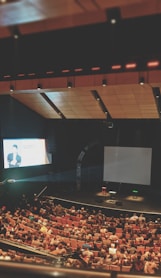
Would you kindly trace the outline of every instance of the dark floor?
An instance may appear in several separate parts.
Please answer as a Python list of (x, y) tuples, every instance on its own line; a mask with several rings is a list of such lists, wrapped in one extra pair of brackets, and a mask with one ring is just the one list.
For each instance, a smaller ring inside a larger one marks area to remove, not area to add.
[(115, 194), (117, 195), (111, 197), (108, 193), (103, 195), (101, 191), (91, 192), (93, 191), (89, 192), (82, 191), (74, 192), (64, 191), (66, 192), (56, 193), (54, 197), (64, 200), (64, 199), (70, 201), (78, 203), (82, 203), (84, 205), (92, 205), (103, 208), (109, 208), (113, 210), (126, 211), (142, 213), (148, 213), (156, 215), (157, 214), (161, 215), (161, 197), (156, 192), (156, 195), (151, 193), (145, 194), (146, 193), (140, 195), (138, 194), (136, 195), (131, 193), (123, 194)]

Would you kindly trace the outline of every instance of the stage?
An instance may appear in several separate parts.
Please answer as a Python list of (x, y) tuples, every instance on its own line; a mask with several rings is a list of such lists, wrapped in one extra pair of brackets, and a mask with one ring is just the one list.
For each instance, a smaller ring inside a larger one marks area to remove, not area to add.
[(161, 198), (159, 194), (146, 194), (142, 195), (137, 192), (137, 194), (131, 192), (131, 194), (121, 194), (116, 192), (111, 194), (107, 191), (108, 192), (102, 192), (102, 188), (100, 191), (94, 192), (75, 191), (71, 192), (67, 191), (67, 192), (56, 193), (54, 197), (58, 198), (71, 201), (71, 202), (80, 203), (85, 206), (86, 205), (93, 205), (99, 207), (122, 211), (144, 213), (157, 214), (161, 215)]

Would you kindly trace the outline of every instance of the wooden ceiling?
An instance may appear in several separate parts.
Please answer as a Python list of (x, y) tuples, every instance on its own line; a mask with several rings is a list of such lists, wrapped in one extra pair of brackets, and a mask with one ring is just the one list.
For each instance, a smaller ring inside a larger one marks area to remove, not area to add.
[[(158, 111), (153, 94), (151, 87), (148, 85), (141, 86), (141, 85), (136, 84), (132, 85), (108, 86), (108, 88), (100, 87), (96, 87), (97, 90), (102, 100), (110, 114), (113, 119), (158, 119), (159, 117)], [(95, 100), (91, 92), (90, 88), (84, 88), (70, 89), (70, 90), (61, 88), (63, 89), (60, 91), (58, 90), (54, 92), (46, 92), (47, 97), (50, 99), (67, 119), (106, 119), (107, 117), (105, 113), (102, 110), (99, 105), (99, 101)], [(55, 112), (51, 105), (45, 101), (41, 94), (37, 93), (14, 93), (13, 97), (46, 118), (61, 118), (61, 114)]]
[[(8, 94), (12, 97), (43, 117), (49, 119), (107, 119), (109, 115), (114, 119), (160, 119), (160, 112), (153, 88), (161, 89), (161, 71), (152, 69), (154, 70), (142, 73), (135, 71), (128, 73), (99, 74), (83, 76), (54, 77), (45, 79), (41, 78), (33, 78), (29, 80), (0, 81), (0, 95)], [(0, 39), (2, 40), (13, 35), (14, 28), (17, 27), (21, 35), (31, 34), (53, 30), (57, 30), (87, 25), (96, 24), (109, 21), (108, 14), (108, 10), (116, 7), (120, 9), (121, 18), (131, 18), (161, 13), (161, 0), (113, 0), (109, 1), (105, 0), (19, 0), (4, 4), (0, 4)], [(141, 86), (138, 82), (140, 74), (145, 78), (145, 84)], [(107, 79), (108, 85), (103, 88), (102, 83), (102, 79)], [(67, 82), (70, 80), (74, 86), (71, 88), (67, 88)], [(98, 99), (93, 96), (93, 91), (96, 91), (99, 97)], [(9, 91), (10, 85), (14, 85), (14, 91)], [(37, 87), (38, 83), (43, 86), (38, 91)]]
[(56, 29), (60, 29), (80, 26), (83, 25), (94, 24), (109, 21), (107, 9), (111, 9), (116, 7), (120, 9), (122, 19), (135, 17), (161, 13), (161, 0), (107, 0), (41, 0), (12, 0), (2, 4), (6, 0), (0, 0), (0, 37), (8, 36), (10, 35), (9, 26), (18, 26), (21, 34), (33, 33)]

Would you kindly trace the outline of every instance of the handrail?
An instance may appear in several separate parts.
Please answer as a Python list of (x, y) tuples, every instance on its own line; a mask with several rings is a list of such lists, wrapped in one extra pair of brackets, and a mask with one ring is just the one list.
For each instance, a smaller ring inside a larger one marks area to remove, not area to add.
[[(125, 273), (121, 273), (113, 271), (112, 272), (108, 272), (85, 270), (76, 269), (60, 268), (49, 266), (44, 266), (32, 264), (25, 263), (19, 263), (4, 261), (0, 261), (1, 277), (6, 278), (22, 278), (20, 277), (30, 278), (34, 277), (35, 278), (42, 278), (40, 277), (47, 278), (55, 277), (68, 278), (100, 278), (138, 278), (144, 278), (148, 276), (143, 274)], [(160, 275), (149, 275), (148, 277), (156, 278), (160, 277)]]

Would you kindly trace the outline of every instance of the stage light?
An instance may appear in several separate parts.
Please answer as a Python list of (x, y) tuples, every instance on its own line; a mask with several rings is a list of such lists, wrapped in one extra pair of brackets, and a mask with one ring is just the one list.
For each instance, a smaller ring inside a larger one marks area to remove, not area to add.
[(37, 90), (41, 90), (42, 88), (42, 86), (39, 82), (37, 85)]
[(144, 85), (145, 81), (144, 77), (140, 77), (139, 79), (139, 83), (140, 85)]
[(155, 98), (159, 99), (161, 95), (160, 94), (160, 88), (158, 87), (153, 87), (153, 89), (152, 87)]
[(113, 8), (107, 9), (106, 11), (107, 19), (111, 24), (115, 24), (119, 22), (121, 19), (121, 13), (120, 8), (115, 7)]
[(19, 38), (21, 34), (18, 26), (9, 26), (9, 29), (11, 34), (13, 38), (17, 40)]
[(13, 92), (14, 90), (14, 86), (12, 85), (10, 85), (10, 92)]
[(102, 85), (103, 87), (107, 86), (107, 80), (105, 79), (102, 80)]
[(72, 82), (69, 81), (67, 84), (67, 88), (70, 88), (68, 89), (72, 88)]

